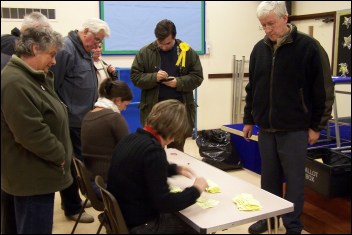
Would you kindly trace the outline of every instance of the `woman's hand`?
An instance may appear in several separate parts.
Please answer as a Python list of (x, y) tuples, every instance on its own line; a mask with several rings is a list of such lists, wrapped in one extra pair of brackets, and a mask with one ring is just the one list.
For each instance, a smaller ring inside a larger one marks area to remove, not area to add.
[(176, 172), (180, 175), (182, 175), (188, 178), (193, 179), (195, 176), (194, 172), (191, 170), (192, 169), (186, 166), (177, 166)]

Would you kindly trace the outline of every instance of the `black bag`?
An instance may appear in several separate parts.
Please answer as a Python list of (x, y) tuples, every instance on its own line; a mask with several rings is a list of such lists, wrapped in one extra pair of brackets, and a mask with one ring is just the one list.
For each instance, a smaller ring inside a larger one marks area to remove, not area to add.
[(230, 139), (231, 139), (230, 133), (224, 131), (219, 129), (215, 129), (211, 130), (204, 130), (199, 133), (196, 140), (197, 145), (199, 149), (200, 156), (204, 158), (201, 160), (216, 167), (223, 170), (230, 170), (242, 168), (242, 164), (241, 164), (239, 156), (235, 150), (232, 147)]

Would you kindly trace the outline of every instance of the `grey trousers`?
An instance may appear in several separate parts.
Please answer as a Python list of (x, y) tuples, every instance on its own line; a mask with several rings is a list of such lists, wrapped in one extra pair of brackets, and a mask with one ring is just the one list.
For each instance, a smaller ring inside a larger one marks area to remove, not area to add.
[[(304, 188), (305, 166), (305, 161), (307, 153), (308, 137), (308, 131), (270, 132), (261, 130), (258, 135), (258, 141), (262, 164), (261, 167), (261, 188), (287, 200), (294, 203), (294, 211), (282, 216), (284, 225), (287, 231), (301, 232), (303, 225), (300, 220), (300, 216), (303, 210), (304, 200)], [(286, 191), (284, 196), (282, 185), (283, 181), (286, 181)]]

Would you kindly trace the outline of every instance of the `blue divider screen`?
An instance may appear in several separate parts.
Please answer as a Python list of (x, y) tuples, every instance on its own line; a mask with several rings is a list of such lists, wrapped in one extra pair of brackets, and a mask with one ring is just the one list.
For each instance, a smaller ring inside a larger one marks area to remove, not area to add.
[(140, 114), (139, 107), (141, 92), (140, 88), (134, 86), (130, 79), (130, 68), (116, 68), (117, 73), (118, 71), (118, 76), (119, 80), (121, 80), (127, 83), (131, 89), (133, 94), (133, 98), (131, 103), (127, 106), (127, 109), (121, 112), (127, 122), (129, 127), (129, 131), (132, 133), (136, 131), (137, 128), (141, 127), (140, 118)]

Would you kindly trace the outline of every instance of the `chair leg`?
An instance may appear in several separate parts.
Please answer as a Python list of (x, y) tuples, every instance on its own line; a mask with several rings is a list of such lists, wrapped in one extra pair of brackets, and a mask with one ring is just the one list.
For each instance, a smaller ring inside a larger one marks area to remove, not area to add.
[(103, 226), (103, 222), (101, 222), (96, 234), (100, 234), (100, 232)]
[(71, 230), (71, 234), (74, 234), (75, 230), (82, 215), (85, 207), (88, 201), (88, 200), (87, 198), (84, 202), (84, 203), (82, 207), (79, 215), (76, 221), (72, 231)]

